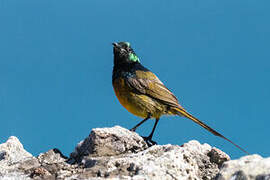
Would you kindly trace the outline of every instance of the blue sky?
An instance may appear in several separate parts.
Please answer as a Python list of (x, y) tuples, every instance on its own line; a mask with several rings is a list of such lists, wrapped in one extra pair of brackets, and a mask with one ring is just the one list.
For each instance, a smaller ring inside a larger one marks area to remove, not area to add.
[[(61, 0), (57, 1), (17, 0), (0, 0), (0, 117), (1, 121), (0, 132), (0, 142), (5, 142), (10, 135), (17, 136), (29, 152), (35, 155), (53, 148), (59, 148), (66, 155), (70, 154), (77, 143), (88, 135), (92, 128), (119, 125), (130, 129), (141, 120), (126, 111), (119, 103), (114, 94), (111, 83), (111, 76), (113, 63), (112, 42), (119, 41), (129, 41), (139, 57), (143, 65), (151, 69), (178, 98), (181, 104), (191, 113), (251, 153), (257, 153), (263, 156), (270, 156), (269, 126), (270, 74), (269, 48), (270, 44), (270, 2), (265, 0), (226, 1), (198, 0), (147, 1), (139, 0), (135, 1), (117, 0), (112, 1), (90, 0)], [(160, 144), (182, 144), (193, 139), (215, 146), (226, 152), (233, 158), (237, 158), (245, 154), (223, 139), (214, 136), (189, 120), (179, 117), (163, 117), (160, 121), (153, 139)], [(149, 135), (154, 121), (149, 121), (137, 130), (142, 135)]]

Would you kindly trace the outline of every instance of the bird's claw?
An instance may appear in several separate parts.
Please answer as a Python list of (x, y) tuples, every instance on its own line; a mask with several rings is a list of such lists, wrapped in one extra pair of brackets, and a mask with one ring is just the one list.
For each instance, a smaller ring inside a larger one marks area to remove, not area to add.
[(151, 139), (153, 138), (151, 137), (142, 137), (148, 146), (149, 147), (154, 146), (152, 145), (157, 145), (157, 143)]

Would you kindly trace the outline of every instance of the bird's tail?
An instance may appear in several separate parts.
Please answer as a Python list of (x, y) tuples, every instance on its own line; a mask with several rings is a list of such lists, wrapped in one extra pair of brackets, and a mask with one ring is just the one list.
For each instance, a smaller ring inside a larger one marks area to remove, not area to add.
[(235, 146), (247, 154), (249, 154), (249, 153), (238, 145), (233, 142), (216, 131), (201, 121), (187, 112), (186, 110), (181, 107), (177, 108), (173, 108), (176, 112), (177, 115), (186, 117), (198, 124), (213, 134), (222, 138), (233, 144)]

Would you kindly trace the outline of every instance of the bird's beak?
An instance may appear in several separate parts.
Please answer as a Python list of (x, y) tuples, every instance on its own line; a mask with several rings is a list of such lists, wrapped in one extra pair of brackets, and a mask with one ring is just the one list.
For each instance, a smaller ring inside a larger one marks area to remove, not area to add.
[(111, 44), (115, 47), (119, 47), (118, 43), (114, 42)]

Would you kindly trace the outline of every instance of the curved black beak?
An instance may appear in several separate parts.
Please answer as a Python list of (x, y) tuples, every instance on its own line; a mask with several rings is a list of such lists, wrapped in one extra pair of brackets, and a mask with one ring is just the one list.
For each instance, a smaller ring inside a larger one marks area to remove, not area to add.
[(114, 42), (111, 44), (115, 47), (119, 47), (118, 43)]

